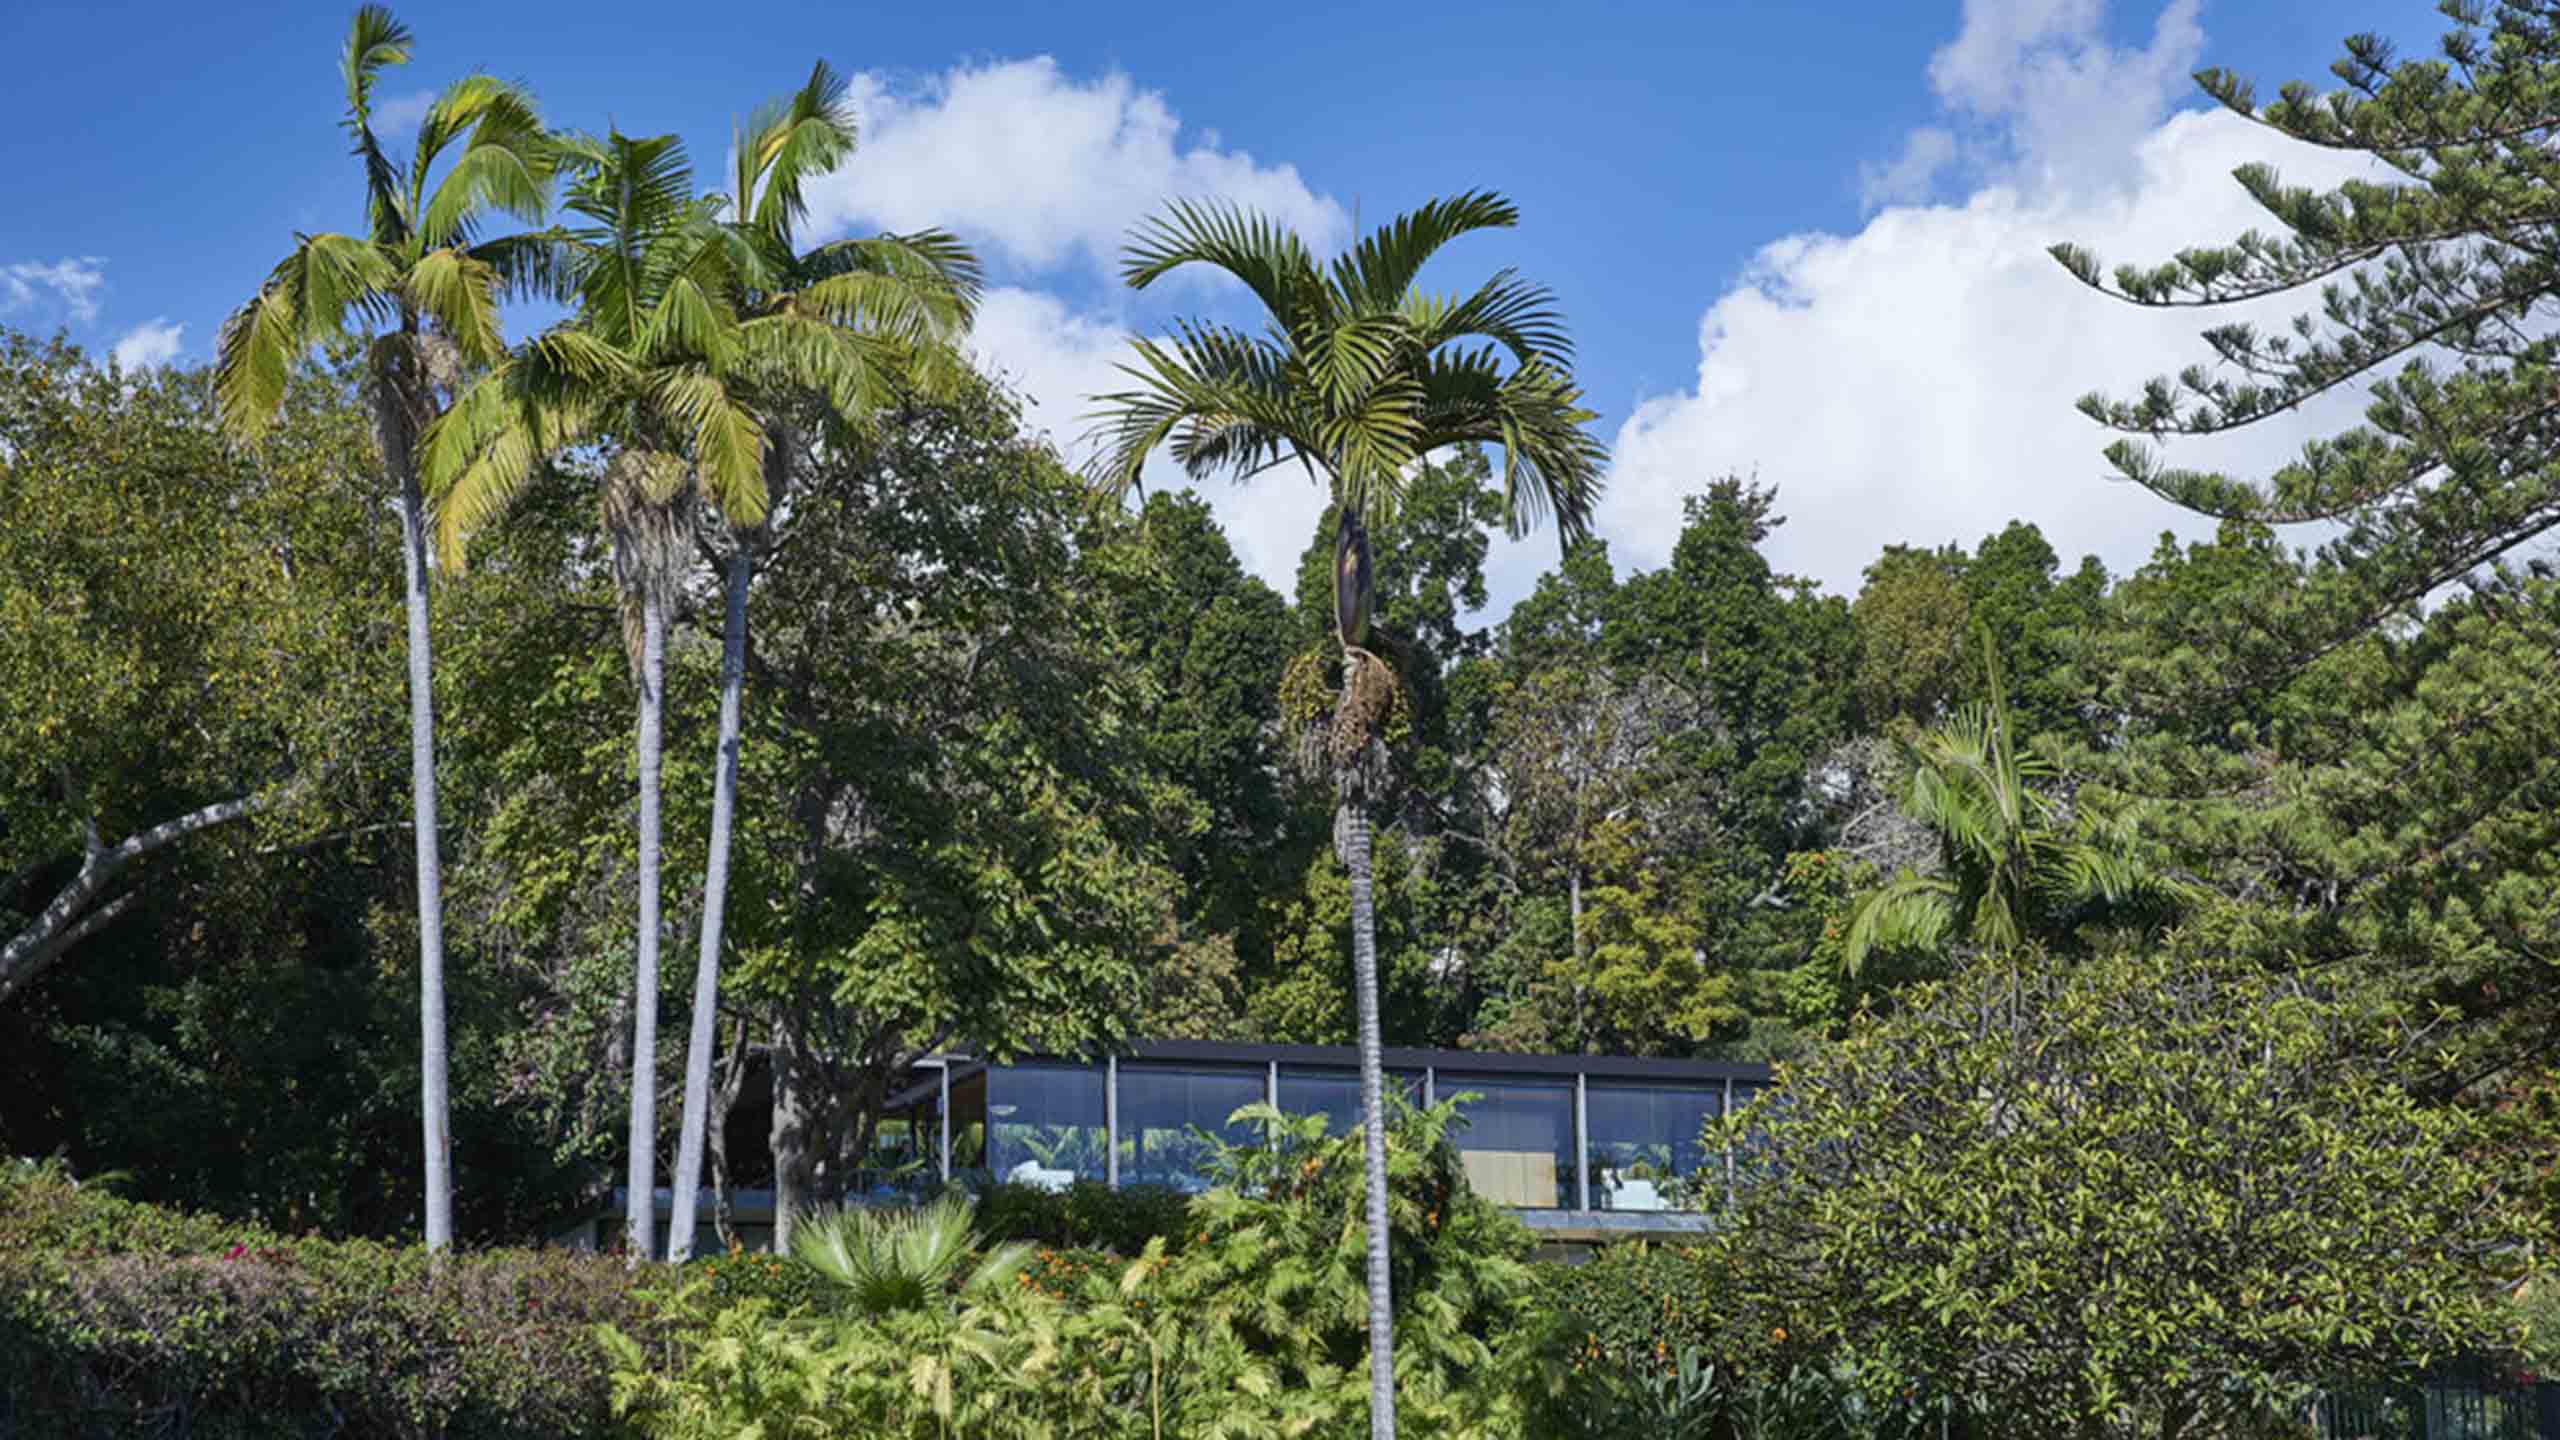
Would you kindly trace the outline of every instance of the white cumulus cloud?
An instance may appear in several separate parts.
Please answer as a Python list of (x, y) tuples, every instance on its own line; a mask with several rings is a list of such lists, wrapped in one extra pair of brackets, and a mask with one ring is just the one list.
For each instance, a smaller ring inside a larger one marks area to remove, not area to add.
[[(2150, 377), (2210, 358), (2196, 331), (2213, 320), (2289, 318), (2306, 300), (2279, 298), (2231, 315), (2145, 311), (2088, 291), (2044, 253), (2057, 240), (2086, 243), (2105, 261), (2153, 262), (2188, 246), (2218, 244), (2271, 222), (2229, 177), (2242, 162), (2272, 160), (2293, 182), (2327, 185), (2346, 175), (2346, 160), (2291, 143), (2227, 112), (2170, 113), (2169, 71), (2189, 64), (2197, 47), (2192, 0), (2174, 0), (2160, 15), (2150, 50), (2126, 54), (2098, 41), (2099, 0), (1968, 0), (1964, 35), (1937, 54), (1931, 74), (1951, 112), (2000, 119), (2013, 161), (1962, 201), (1884, 209), (1853, 234), (1806, 233), (1773, 240), (1699, 320), (1701, 360), (1693, 388), (1640, 401), (1619, 432), (1599, 523), (1622, 566), (1662, 564), (1681, 525), (1682, 498), (1728, 472), (1776, 483), (1787, 522), (1768, 545), (1774, 563), (1848, 594), (1885, 543), (1974, 543), (2017, 517), (2037, 523), (2067, 563), (2094, 552), (2118, 571), (2139, 564), (2165, 529), (2208, 534), (2208, 524), (2113, 476), (2101, 453), (2111, 436), (2075, 411), (2073, 401), (2090, 390), (2126, 395)], [(2173, 443), (2173, 463), (2261, 476), (2311, 437), (2350, 423), (2362, 397), (2342, 393), (2232, 435)], [(2145, 95), (2139, 126), (2128, 128), (2129, 88)], [(2066, 136), (2073, 114), (2089, 117), (2085, 135)]]
[(111, 352), (115, 363), (122, 369), (129, 372), (166, 364), (175, 359), (180, 351), (184, 324), (170, 322), (164, 317), (158, 317), (129, 331), (116, 341)]
[[(984, 297), (972, 337), (982, 368), (1003, 378), (1024, 397), (1026, 430), (1049, 439), (1072, 466), (1092, 453), (1085, 443), (1092, 395), (1126, 387), (1127, 378), (1114, 367), (1129, 355), (1126, 328), (1115, 320), (1080, 312), (1051, 294), (1015, 287), (996, 287)], [(1313, 535), (1325, 503), (1325, 493), (1292, 466), (1265, 471), (1243, 486), (1221, 478), (1195, 486), (1210, 504), (1244, 567), (1287, 595), (1293, 590), (1298, 558)], [(1177, 489), (1194, 484), (1161, 451), (1147, 465), (1143, 478), (1149, 489)]]
[(32, 306), (48, 296), (81, 322), (93, 321), (97, 313), (97, 295), (105, 283), (101, 260), (96, 257), (64, 258), (50, 263), (23, 261), (0, 267), (0, 315)]
[(854, 78), (852, 95), (861, 126), (861, 146), (847, 165), (810, 188), (812, 219), (821, 230), (949, 228), (989, 248), (990, 258), (1030, 270), (1052, 270), (1080, 259), (1108, 270), (1131, 226), (1173, 198), (1221, 197), (1262, 211), (1291, 226), (1322, 251), (1342, 243), (1350, 226), (1339, 204), (1312, 192), (1291, 165), (1265, 165), (1203, 133), (1188, 135), (1163, 97), (1116, 73), (1081, 82), (1043, 57), (952, 69), (919, 85), (903, 86), (867, 72)]

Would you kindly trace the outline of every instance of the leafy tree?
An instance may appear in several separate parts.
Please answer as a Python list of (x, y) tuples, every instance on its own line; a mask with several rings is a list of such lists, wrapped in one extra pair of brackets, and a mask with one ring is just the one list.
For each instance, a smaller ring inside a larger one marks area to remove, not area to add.
[(1865, 572), (1865, 583), (1851, 608), (1858, 634), (1859, 656), (1856, 685), (1861, 712), (1869, 725), (1880, 729), (1895, 722), (1920, 724), (1935, 719), (1956, 690), (1968, 620), (1968, 601), (1955, 567), (1944, 554), (1891, 545)]
[(2484, 1121), (2423, 1102), (2389, 1079), (2436, 1031), (2345, 995), (2218, 958), (2119, 952), (2072, 965), (2005, 951), (1902, 994), (1898, 1010), (1782, 1071), (1781, 1102), (1753, 1106), (1727, 1132), (1751, 1159), (1723, 1239), (1736, 1263), (1739, 1305), (1772, 1308), (1800, 1342), (1851, 1367), (1869, 1402), (1954, 1412), (2017, 1433), (2165, 1437), (2228, 1434), (2301, 1412), (2320, 1389), (2351, 1379), (2400, 1375), (2438, 1358), (2514, 1353), (2522, 1332), (2498, 1287), (2548, 1229), (2483, 1149)]
[(1094, 470), (1116, 489), (1135, 487), (1145, 460), (1162, 444), (1195, 477), (1227, 469), (1242, 477), (1293, 458), (1328, 485), (1339, 512), (1332, 627), (1345, 657), (1344, 680), (1327, 743), (1341, 786), (1341, 836), (1350, 885), (1367, 1151), (1373, 1435), (1392, 1440), (1394, 1389), (1377, 993), (1369, 850), (1377, 733), (1396, 688), (1392, 668), (1367, 648), (1377, 609), (1366, 519), (1392, 520), (1417, 462), (1453, 445), (1503, 444), (1502, 511), (1515, 530), (1551, 509), (1569, 541), (1586, 529), (1603, 452), (1569, 375), (1570, 348), (1549, 292), (1505, 270), (1463, 298), (1436, 296), (1417, 288), (1421, 269), (1448, 242), (1473, 231), (1516, 224), (1517, 210), (1492, 193), (1470, 192), (1399, 216), (1322, 270), (1300, 239), (1266, 219), (1226, 208), (1177, 203), (1130, 246), (1122, 276), (1135, 289), (1191, 263), (1216, 267), (1245, 284), (1269, 315), (1261, 337), (1209, 322), (1185, 322), (1169, 342), (1138, 340), (1139, 364), (1126, 368), (1139, 388), (1102, 396), (1105, 444)]
[(1097, 549), (1097, 558), (1125, 555), (1125, 582), (1100, 593), (1113, 604), (1112, 629), (1137, 649), (1138, 662), (1162, 700), (1147, 735), (1167, 776), (1206, 808), (1206, 825), (1195, 831), (1167, 831), (1167, 855), (1182, 883), (1184, 932), (1196, 943), (1215, 946), (1224, 935), (1233, 966), (1256, 974), (1271, 967), (1274, 938), (1268, 903), (1301, 877), (1322, 830), (1274, 743), (1280, 720), (1276, 694), (1283, 670), (1300, 645), (1287, 606), (1278, 593), (1243, 569), (1206, 502), (1192, 492), (1151, 494), (1131, 524)]
[[(541, 220), (556, 158), (530, 96), (519, 87), (476, 73), (445, 88), (420, 119), (414, 158), (405, 170), (386, 153), (372, 127), (371, 99), (380, 72), (409, 59), (411, 33), (379, 4), (360, 8), (350, 25), (342, 61), (348, 133), (365, 174), (367, 227), (361, 237), (331, 232), (302, 236), (253, 297), (226, 320), (217, 342), (216, 391), (225, 428), (242, 439), (258, 439), (286, 398), (291, 368), (313, 345), (357, 345), (357, 327), (381, 327), (363, 340), (377, 449), (403, 525), (412, 738), (412, 817), (418, 890), (428, 1244), (439, 1249), (451, 1244), (450, 1128), (428, 575), (418, 455), (419, 440), (470, 367), (492, 363), (502, 351), (496, 309), (500, 294), (547, 289), (551, 251), (546, 235), (479, 236), (479, 226), (491, 213)], [(428, 178), (450, 150), (451, 162), (431, 188)]]
[(794, 490), (761, 581), (773, 621), (750, 635), (749, 725), (766, 779), (742, 791), (736, 1003), (769, 1024), (775, 1096), (770, 1139), (780, 1201), (808, 1204), (821, 1161), (832, 1176), (868, 1150), (889, 1088), (919, 1057), (954, 1047), (978, 1054), (1078, 1053), (1120, 1041), (1168, 980), (1177, 901), (1161, 838), (1202, 824), (1198, 804), (1162, 771), (1146, 723), (1160, 699), (1112, 618), (1132, 607), (1115, 534), (1084, 544), (1090, 492), (1042, 446), (1025, 443), (1013, 400), (976, 381), (953, 401), (904, 403), (841, 443), (803, 432), (793, 459)]

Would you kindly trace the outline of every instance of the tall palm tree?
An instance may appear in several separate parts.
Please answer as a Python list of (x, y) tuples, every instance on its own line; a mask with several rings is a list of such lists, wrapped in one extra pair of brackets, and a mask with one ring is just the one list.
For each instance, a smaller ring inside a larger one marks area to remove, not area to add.
[(1517, 224), (1516, 207), (1486, 191), (1431, 202), (1385, 225), (1324, 266), (1294, 233), (1262, 216), (1218, 204), (1177, 203), (1137, 233), (1124, 256), (1123, 280), (1138, 289), (1185, 265), (1207, 265), (1241, 281), (1267, 312), (1260, 336), (1208, 321), (1182, 321), (1168, 341), (1136, 340), (1139, 364), (1122, 366), (1137, 388), (1096, 397), (1101, 406), (1094, 478), (1118, 493), (1137, 487), (1144, 462), (1162, 444), (1194, 478), (1227, 471), (1242, 480), (1294, 458), (1338, 504), (1334, 615), (1345, 668), (1328, 744), (1337, 784), (1340, 848), (1350, 879), (1354, 976), (1362, 1073), (1373, 1437), (1394, 1435), (1393, 1351), (1369, 807), (1379, 783), (1379, 726), (1395, 690), (1394, 670), (1367, 647), (1376, 598), (1365, 521), (1388, 518), (1421, 460), (1447, 446), (1501, 443), (1506, 521), (1515, 535), (1551, 510), (1568, 544), (1586, 533), (1606, 451), (1582, 426), (1592, 418), (1570, 376), (1571, 347), (1551, 293), (1506, 269), (1463, 297), (1428, 294), (1416, 284), (1426, 262), (1459, 235)]
[[(562, 142), (573, 177), (562, 198), (572, 221), (560, 241), (560, 276), (575, 305), (569, 319), (526, 342), (463, 392), (426, 438), (425, 472), (442, 546), (458, 565), (467, 537), (505, 512), (545, 458), (575, 446), (603, 443), (616, 454), (605, 470), (604, 517), (614, 538), (638, 693), (639, 857), (629, 1168), (630, 1251), (634, 1259), (654, 1253), (655, 1065), (659, 938), (659, 785), (665, 625), (686, 555), (691, 506), (705, 500), (737, 527), (760, 527), (767, 516), (767, 466), (775, 461), (762, 413), (786, 388), (825, 397), (840, 409), (856, 409), (877, 382), (878, 349), (869, 342), (888, 303), (870, 284), (810, 285), (795, 304), (763, 299), (775, 286), (760, 254), (738, 227), (723, 223), (727, 197), (693, 195), (693, 174), (676, 136), (637, 139), (616, 133)], [(806, 150), (784, 141), (783, 158)]]
[(2184, 893), (2178, 882), (2140, 860), (2126, 817), (2074, 813), (2047, 793), (2058, 767), (2020, 741), (1996, 653), (1987, 631), (1977, 626), (1989, 687), (1989, 701), (1968, 704), (1915, 739), (1902, 742), (1908, 773), (1904, 813), (1941, 836), (1944, 873), (1924, 875), (1906, 868), (1858, 901), (1844, 940), (1843, 967), (1854, 977), (1876, 949), (1933, 950), (1960, 936), (1967, 945), (1991, 949), (2013, 947), (2084, 906), (2144, 898), (2173, 899)]
[[(391, 159), (371, 126), (371, 97), (379, 72), (408, 60), (412, 34), (382, 6), (366, 5), (353, 17), (342, 58), (347, 130), (365, 177), (367, 231), (302, 235), (254, 296), (226, 319), (217, 343), (216, 400), (225, 429), (246, 441), (259, 436), (283, 400), (292, 367), (311, 347), (364, 341), (376, 439), (402, 528), (411, 727), (413, 820), (419, 932), (426, 1244), (439, 1251), (452, 1242), (452, 1199), (441, 895), (425, 523), (417, 456), (419, 438), (470, 367), (493, 363), (503, 354), (496, 309), (501, 294), (542, 290), (550, 275), (548, 237), (534, 233), (482, 238), (478, 228), (492, 212), (539, 223), (551, 182), (555, 156), (529, 95), (520, 88), (476, 73), (445, 88), (421, 120), (413, 157), (406, 169)], [(450, 154), (451, 162), (433, 186), (428, 178)]]
[[(957, 369), (952, 348), (973, 317), (980, 282), (976, 259), (954, 239), (939, 231), (846, 240), (801, 251), (798, 241), (806, 181), (835, 169), (855, 146), (855, 125), (844, 80), (821, 60), (801, 88), (760, 109), (733, 141), (734, 183), (726, 222), (737, 257), (741, 330), (750, 340), (772, 329), (788, 357), (752, 354), (740, 368), (741, 385), (766, 428), (762, 480), (734, 511), (724, 506), (729, 542), (724, 568), (723, 658), (714, 800), (673, 1193), (668, 1259), (680, 1263), (690, 1252), (707, 1129), (714, 1029), (739, 760), (748, 597), (755, 565), (769, 538), (765, 517), (786, 491), (793, 450), (792, 416), (816, 408), (844, 424), (864, 424), (909, 381), (938, 391)], [(826, 381), (816, 407), (804, 406), (813, 378)]]

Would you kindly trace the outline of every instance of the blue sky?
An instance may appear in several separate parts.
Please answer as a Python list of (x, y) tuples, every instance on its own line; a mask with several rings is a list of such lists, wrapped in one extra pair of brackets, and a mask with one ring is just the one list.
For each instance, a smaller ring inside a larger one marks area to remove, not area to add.
[[(383, 81), (386, 110), (475, 67), (530, 81), (556, 125), (686, 134), (709, 185), (734, 116), (797, 82), (820, 55), (859, 77), (867, 145), (821, 194), (820, 219), (843, 232), (941, 222), (980, 245), (995, 281), (980, 349), (1031, 393), (1033, 418), (1071, 447), (1084, 393), (1108, 383), (1123, 336), (1180, 310), (1226, 310), (1234, 294), (1194, 287), (1135, 304), (1108, 280), (1116, 238), (1165, 195), (1214, 193), (1267, 208), (1329, 242), (1438, 192), (1490, 185), (1522, 204), (1523, 227), (1457, 245), (1432, 278), (1453, 287), (1509, 263), (1556, 288), (1580, 345), (1582, 378), (1617, 455), (1601, 526), (1623, 564), (1659, 564), (1678, 525), (1679, 497), (1733, 470), (1776, 483), (1791, 521), (1772, 544), (1780, 563), (1845, 592), (1885, 541), (1973, 541), (2016, 515), (2038, 521), (2064, 550), (2135, 564), (2175, 513), (2103, 475), (2099, 435), (2068, 401), (2197, 359), (2193, 320), (2133, 314), (2078, 289), (2039, 252), (2063, 238), (2130, 260), (2229, 238), (2253, 218), (2226, 177), (2233, 164), (2264, 157), (2309, 180), (2339, 172), (2228, 117), (2205, 115), (2187, 75), (2201, 63), (2318, 80), (2346, 32), (2372, 28), (2422, 47), (2442, 26), (2425, 0), (1930, 0), (1555, 7), (1461, 6), (653, 5), (405, 5), (417, 59)], [(358, 181), (339, 134), (336, 53), (350, 7), (18, 4), (0, 11), (11, 80), (0, 157), (15, 203), (0, 213), (0, 320), (145, 360), (204, 360), (216, 327), (301, 229), (353, 228)], [(1290, 481), (1211, 492), (1249, 564), (1279, 581), (1308, 534), (1317, 500)], [(2177, 459), (2255, 473), (2344, 412), (2333, 410)], [(1553, 556), (1551, 535), (1496, 556), (1497, 611)]]

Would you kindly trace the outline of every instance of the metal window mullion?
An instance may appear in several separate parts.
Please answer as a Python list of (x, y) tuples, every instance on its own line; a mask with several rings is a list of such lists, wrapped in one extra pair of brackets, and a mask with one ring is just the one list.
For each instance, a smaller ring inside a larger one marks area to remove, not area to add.
[(1592, 1209), (1588, 1160), (1591, 1148), (1587, 1106), (1587, 1074), (1578, 1070), (1574, 1077), (1574, 1121), (1573, 1125), (1576, 1208), (1586, 1212)]
[(1105, 1064), (1106, 1184), (1109, 1189), (1119, 1189), (1119, 1166), (1118, 1137), (1119, 1132), (1118, 1075), (1116, 1056), (1107, 1056)]
[(939, 1068), (938, 1097), (939, 1125), (939, 1169), (941, 1181), (947, 1186), (952, 1177), (951, 1116), (951, 1077), (949, 1059), (945, 1056)]

